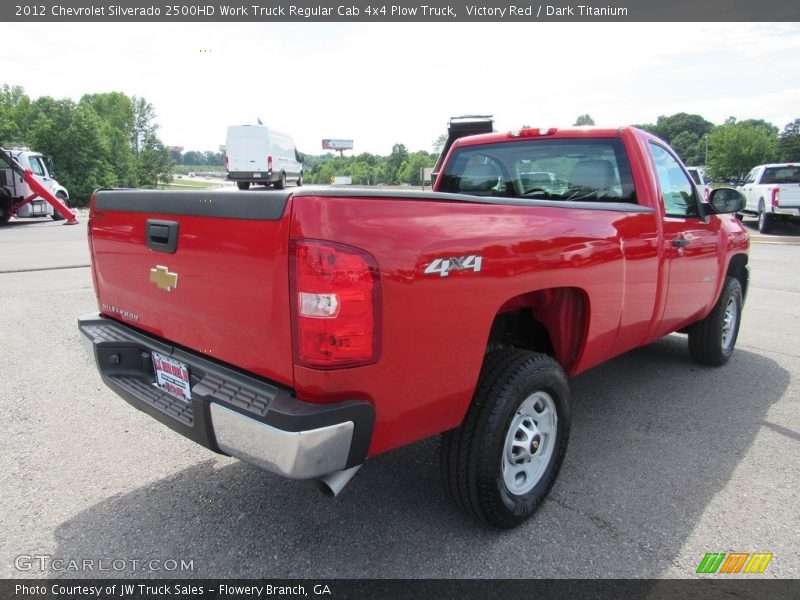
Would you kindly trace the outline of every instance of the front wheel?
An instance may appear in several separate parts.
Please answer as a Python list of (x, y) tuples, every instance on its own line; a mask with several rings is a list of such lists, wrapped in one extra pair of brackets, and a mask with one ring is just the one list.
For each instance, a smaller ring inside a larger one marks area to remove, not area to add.
[[(68, 207), (66, 195), (62, 192), (56, 192), (56, 196), (61, 203), (66, 207)], [(54, 221), (60, 221), (66, 218), (54, 209), (54, 211), (51, 217)]]
[(688, 333), (688, 338), (690, 354), (695, 361), (712, 366), (721, 366), (728, 361), (733, 352), (738, 335), (743, 304), (743, 297), (742, 288), (739, 280), (733, 277), (728, 277), (718, 300), (710, 314), (690, 327)]
[(13, 201), (8, 191), (4, 187), (0, 187), (0, 225), (4, 225), (8, 223), (11, 217), (11, 213)]
[(300, 173), (297, 180), (296, 185), (299, 187), (303, 185), (303, 174), (301, 171)]
[(517, 526), (533, 515), (544, 499), (555, 480), (566, 451), (571, 420), (568, 387), (565, 375), (556, 361), (546, 355), (510, 348), (499, 348), (486, 356), (473, 402), (461, 426), (442, 435), (441, 470), (445, 488), (457, 505), (468, 514), (493, 527), (505, 529)]

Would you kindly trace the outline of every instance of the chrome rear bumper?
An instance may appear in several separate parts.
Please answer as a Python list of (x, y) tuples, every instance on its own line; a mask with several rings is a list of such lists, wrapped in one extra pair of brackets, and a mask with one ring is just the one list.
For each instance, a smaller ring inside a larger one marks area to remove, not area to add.
[[(357, 466), (365, 461), (374, 422), (374, 410), (368, 402), (346, 401), (327, 404), (310, 403), (298, 400), (290, 389), (216, 362), (196, 353), (172, 346), (162, 340), (112, 319), (94, 313), (79, 317), (78, 325), (85, 348), (95, 362), (106, 385), (130, 404), (181, 434), (214, 451), (239, 458), (271, 472), (293, 479), (310, 479)], [(156, 386), (152, 361), (152, 351), (171, 357), (188, 366), (191, 382), (191, 401), (173, 395)]]

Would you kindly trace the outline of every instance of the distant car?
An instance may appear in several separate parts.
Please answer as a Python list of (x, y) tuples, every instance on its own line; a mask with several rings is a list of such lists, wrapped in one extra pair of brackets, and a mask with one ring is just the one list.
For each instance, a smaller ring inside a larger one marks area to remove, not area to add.
[(704, 166), (687, 166), (686, 168), (701, 195), (704, 202), (707, 202), (709, 197), (711, 180), (707, 178)]

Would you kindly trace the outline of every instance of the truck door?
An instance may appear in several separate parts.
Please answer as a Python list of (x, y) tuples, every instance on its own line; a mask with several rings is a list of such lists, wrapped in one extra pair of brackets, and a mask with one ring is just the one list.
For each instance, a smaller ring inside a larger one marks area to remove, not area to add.
[(663, 251), (669, 274), (664, 308), (659, 329), (661, 335), (674, 331), (699, 318), (714, 298), (718, 287), (719, 267), (720, 220), (714, 216), (705, 221), (700, 215), (700, 200), (695, 187), (674, 156), (666, 147), (650, 141), (650, 148), (658, 176), (663, 213)]
[(42, 159), (40, 156), (29, 156), (30, 169), (36, 176), (44, 186), (46, 188), (51, 191), (53, 186), (51, 177), (50, 177)]
[(753, 190), (756, 184), (756, 178), (760, 168), (755, 166), (747, 175), (742, 183), (742, 192), (745, 196), (746, 200), (746, 209), (755, 212), (759, 210), (758, 203), (759, 198), (756, 198), (757, 190)]

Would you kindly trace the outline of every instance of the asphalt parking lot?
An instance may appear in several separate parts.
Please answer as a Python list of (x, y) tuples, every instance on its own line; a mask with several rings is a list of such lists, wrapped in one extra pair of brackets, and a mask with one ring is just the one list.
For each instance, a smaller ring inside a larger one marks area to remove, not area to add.
[[(0, 577), (171, 577), (366, 578), (691, 577), (706, 552), (769, 552), (775, 556), (761, 578), (800, 578), (800, 241), (800, 229), (788, 227), (754, 239), (751, 255), (753, 276), (737, 350), (727, 367), (701, 368), (690, 361), (683, 336), (674, 335), (597, 367), (571, 381), (574, 418), (570, 449), (554, 489), (536, 517), (514, 531), (500, 533), (478, 527), (449, 504), (438, 479), (438, 440), (432, 439), (370, 460), (338, 499), (325, 498), (308, 482), (288, 481), (238, 461), (210, 453), (139, 413), (109, 391), (83, 353), (76, 326), (77, 315), (95, 310), (83, 213), (80, 226), (68, 227), (56, 222), (16, 221), (0, 230), (0, 322), (2, 329), (0, 472)], [(105, 571), (60, 571), (52, 565), (55, 560), (101, 560), (124, 568)], [(165, 568), (142, 567), (140, 561), (156, 559)], [(171, 561), (188, 563), (184, 570), (168, 570)]]

